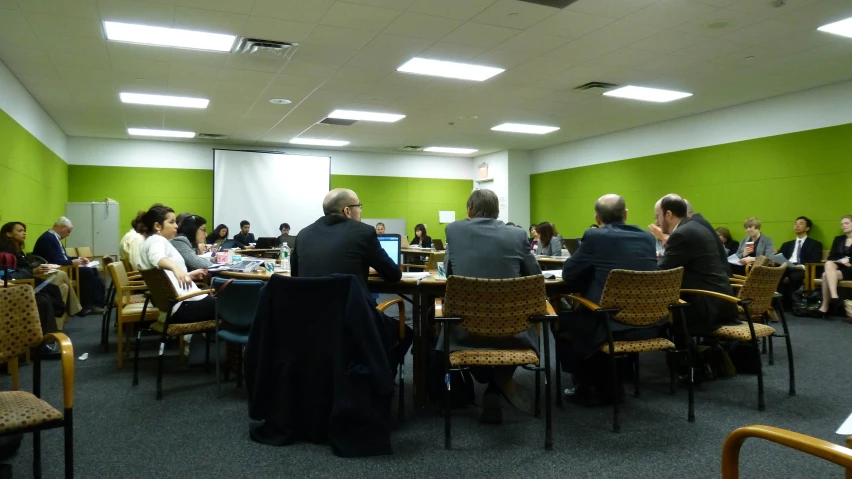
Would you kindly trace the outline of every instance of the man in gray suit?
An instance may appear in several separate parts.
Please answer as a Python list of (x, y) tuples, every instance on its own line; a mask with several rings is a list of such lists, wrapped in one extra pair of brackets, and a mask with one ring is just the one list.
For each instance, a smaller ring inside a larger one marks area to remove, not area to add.
[[(445, 230), (447, 242), (445, 263), (447, 274), (486, 279), (503, 279), (542, 274), (537, 262), (530, 251), (528, 241), (524, 230), (509, 226), (497, 219), (499, 212), (499, 203), (496, 194), (490, 190), (474, 190), (467, 201), (468, 219), (452, 222)], [(518, 395), (517, 386), (512, 378), (515, 366), (494, 368), (472, 368), (471, 372), (481, 382), (488, 382), (489, 386), (483, 397), (483, 410), (481, 421), (491, 423), (501, 423), (500, 392), (521, 409), (529, 409), (529, 401)], [(511, 338), (490, 338), (471, 335), (457, 327), (452, 330), (450, 341), (451, 349), (533, 349), (538, 351), (539, 339), (536, 330), (532, 328)], [(444, 344), (440, 338), (438, 344)]]

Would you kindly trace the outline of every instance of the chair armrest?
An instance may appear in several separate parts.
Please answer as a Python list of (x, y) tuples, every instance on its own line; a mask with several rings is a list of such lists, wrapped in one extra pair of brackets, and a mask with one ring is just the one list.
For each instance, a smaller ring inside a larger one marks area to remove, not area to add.
[(695, 294), (709, 296), (718, 299), (726, 301), (731, 303), (738, 304), (742, 302), (748, 302), (748, 300), (744, 300), (736, 297), (720, 293), (697, 289), (681, 289), (681, 294)]
[(729, 280), (732, 285), (737, 284), (741, 285), (744, 284), (745, 280), (744, 279), (736, 278), (731, 277), (733, 278), (729, 278)]
[(183, 301), (190, 298), (205, 294), (214, 294), (214, 291), (211, 289), (204, 289), (206, 290), (201, 290), (174, 298), (173, 301), (178, 302)]
[(147, 285), (142, 284), (140, 285), (132, 285), (121, 288), (124, 291), (147, 291), (148, 289)]
[(741, 275), (737, 274), (733, 274), (732, 277), (733, 279), (742, 280), (744, 281), (746, 278), (746, 276)]
[(552, 306), (548, 300), (545, 300), (546, 310), (547, 314), (550, 315), (555, 315), (557, 314)]
[(401, 304), (405, 301), (401, 298), (397, 298), (395, 299), (389, 300), (377, 305), (376, 309), (379, 311), (383, 312), (384, 311), (389, 307), (395, 304)]
[(399, 328), (398, 335), (400, 339), (404, 339), (406, 335), (405, 322), (405, 308), (404, 299), (400, 298), (389, 300), (377, 305), (376, 309), (381, 312), (383, 312), (389, 307), (395, 304), (399, 305), (398, 306), (399, 316)]
[(145, 285), (144, 281), (140, 280), (132, 280), (127, 283), (131, 286), (144, 285)]
[(573, 295), (565, 295), (562, 297), (575, 301), (579, 303), (583, 306), (592, 311), (596, 311), (601, 308), (601, 306), (585, 298), (579, 296)]
[(74, 393), (74, 356), (72, 343), (66, 334), (60, 332), (44, 334), (43, 341), (51, 339), (55, 340), (59, 346), (61, 353), (62, 383), (63, 383), (63, 401), (64, 409), (68, 410), (73, 407)]
[(734, 289), (742, 289), (744, 285), (740, 283), (732, 283), (730, 286)]
[(440, 323), (452, 323), (457, 324), (463, 322), (463, 318), (459, 317), (445, 317), (441, 316), (441, 317), (436, 316), (434, 319), (435, 322)]
[(22, 285), (27, 284), (33, 287), (34, 287), (34, 279), (11, 279), (13, 280), (9, 280), (9, 284), (12, 285)]

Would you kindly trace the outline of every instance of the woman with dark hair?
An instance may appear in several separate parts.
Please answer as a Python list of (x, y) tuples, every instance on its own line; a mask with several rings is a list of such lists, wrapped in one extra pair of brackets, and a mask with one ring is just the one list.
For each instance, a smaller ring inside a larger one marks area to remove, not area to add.
[(534, 254), (534, 252), (539, 242), (539, 235), (536, 228), (536, 225), (531, 225), (529, 228), (529, 236), (530, 248)]
[[(180, 295), (188, 294), (200, 290), (192, 280), (200, 280), (206, 277), (207, 271), (203, 269), (197, 269), (188, 273), (186, 263), (181, 255), (169, 241), (177, 237), (178, 229), (174, 210), (161, 204), (154, 204), (142, 217), (143, 229), (142, 233), (146, 238), (140, 249), (140, 263), (143, 269), (159, 268), (164, 270)], [(172, 309), (171, 323), (187, 323), (211, 320), (215, 317), (214, 298), (208, 295), (199, 295), (177, 303)]]
[(535, 248), (535, 255), (552, 256), (561, 256), (562, 247), (560, 238), (555, 236), (552, 224), (544, 221), (535, 227), (539, 237), (539, 242)]
[(199, 257), (198, 254), (204, 252), (200, 249), (204, 246), (203, 242), (206, 237), (206, 219), (196, 215), (188, 215), (183, 220), (179, 226), (177, 235), (170, 241), (171, 245), (178, 251), (184, 260), (188, 268), (192, 270), (205, 269), (213, 265), (208, 259)]
[(216, 228), (212, 233), (207, 236), (206, 243), (215, 245), (220, 246), (224, 241), (228, 239), (229, 230), (227, 226), (223, 224), (219, 224)]
[(426, 228), (424, 224), (417, 224), (414, 229), (415, 238), (410, 242), (410, 245), (418, 245), (423, 248), (432, 248), (432, 242), (431, 238), (427, 234)]
[(842, 309), (843, 301), (839, 299), (838, 288), (839, 282), (852, 280), (852, 215), (844, 215), (841, 220), (841, 227), (843, 234), (834, 238), (825, 266), (824, 272), (822, 276), (822, 292), (823, 302), (819, 310), (823, 317), (828, 315), (831, 308), (837, 315), (842, 315)]
[(738, 250), (739, 246), (739, 242), (733, 239), (729, 230), (725, 227), (719, 227), (715, 230), (727, 252), (728, 256), (735, 254)]

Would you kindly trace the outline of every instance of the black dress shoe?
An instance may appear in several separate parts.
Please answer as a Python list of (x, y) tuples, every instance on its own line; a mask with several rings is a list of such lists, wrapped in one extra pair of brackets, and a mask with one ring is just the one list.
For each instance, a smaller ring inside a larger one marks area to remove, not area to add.
[(61, 358), (61, 353), (57, 344), (55, 343), (51, 343), (49, 344), (43, 344), (40, 348), (39, 355), (41, 359), (50, 360), (55, 360)]
[(92, 310), (88, 309), (83, 309), (75, 316), (79, 317), (83, 317), (87, 316), (92, 313)]

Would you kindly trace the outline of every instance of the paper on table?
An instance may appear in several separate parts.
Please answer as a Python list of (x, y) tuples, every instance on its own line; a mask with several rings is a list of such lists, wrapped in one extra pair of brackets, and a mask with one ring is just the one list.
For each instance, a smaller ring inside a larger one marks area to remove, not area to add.
[(546, 279), (548, 279), (561, 278), (562, 272), (562, 270), (546, 270), (542, 271), (542, 273)]
[(204, 258), (211, 258), (212, 256), (212, 251), (209, 251), (197, 256)]
[(733, 254), (728, 257), (728, 262), (731, 264), (739, 265), (740, 263), (740, 258), (735, 254)]
[(412, 278), (419, 279), (427, 277), (431, 275), (431, 273), (427, 272), (403, 272), (402, 275), (403, 278)]
[(87, 267), (96, 268), (100, 263), (100, 262), (96, 260), (94, 261), (89, 261), (88, 263), (84, 264), (80, 264), (79, 266), (83, 267)]
[(439, 223), (451, 223), (455, 221), (455, 211), (439, 211)]

